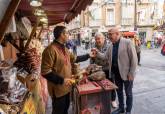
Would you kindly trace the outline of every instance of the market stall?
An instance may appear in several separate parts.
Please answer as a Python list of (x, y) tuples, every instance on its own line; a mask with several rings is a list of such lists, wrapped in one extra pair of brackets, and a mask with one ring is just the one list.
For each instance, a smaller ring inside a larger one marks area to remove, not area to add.
[(78, 68), (74, 68), (74, 75), (76, 76), (75, 80), (76, 83), (73, 89), (73, 114), (111, 114), (111, 92), (113, 89), (117, 89), (117, 86), (107, 79), (104, 77), (106, 77), (104, 72), (102, 71), (102, 67), (95, 64), (91, 64), (86, 68), (82, 70), (81, 68), (81, 70)]
[[(51, 25), (54, 25), (60, 22), (68, 23), (72, 19), (80, 13), (85, 9), (87, 5), (91, 4), (93, 0), (86, 1), (80, 0), (30, 0), (3, 0), (2, 4), (5, 4), (5, 11), (2, 13), (0, 13), (2, 18), (0, 21), (0, 42), (4, 47), (4, 61), (1, 61), (0, 72), (1, 70), (0, 81), (0, 87), (1, 91), (0, 96), (1, 96), (0, 101), (0, 113), (11, 114), (45, 114), (45, 110), (48, 96), (46, 80), (41, 76), (40, 71), (41, 58), (42, 50), (42, 46), (40, 38), (43, 29), (44, 29)], [(8, 27), (13, 24), (14, 31), (8, 31)], [(7, 59), (12, 59), (12, 63), (10, 60)]]
[[(44, 114), (48, 95), (47, 88), (46, 80), (44, 80), (40, 74), (41, 55), (42, 51), (42, 46), (40, 40), (35, 37), (31, 35), (30, 36), (31, 41), (29, 43), (27, 47), (27, 44), (29, 40), (24, 41), (25, 44), (21, 45), (19, 45), (15, 42), (16, 38), (18, 41), (23, 40), (20, 36), (18, 40), (18, 34), (16, 33), (7, 33), (9, 34), (5, 34), (5, 39), (4, 37), (5, 42), (12, 44), (12, 46), (16, 48), (17, 50), (16, 56), (16, 60), (13, 59), (1, 61), (1, 82), (0, 80), (1, 88), (1, 98), (0, 102), (2, 105), (2, 107), (0, 107), (1, 108), (3, 109), (5, 113), (14, 114), (27, 112), (28, 113), (40, 114)], [(11, 108), (5, 109), (4, 105), (8, 105), (6, 106)], [(4, 56), (5, 55), (10, 52), (4, 52)], [(20, 23), (18, 24), (17, 22), (16, 26), (18, 27)], [(4, 87), (6, 87), (5, 91), (3, 91)], [(39, 33), (36, 35), (40, 35), (40, 31)], [(34, 30), (33, 28), (32, 32), (32, 34)], [(27, 106), (29, 105), (27, 104), (33, 104), (31, 105)]]

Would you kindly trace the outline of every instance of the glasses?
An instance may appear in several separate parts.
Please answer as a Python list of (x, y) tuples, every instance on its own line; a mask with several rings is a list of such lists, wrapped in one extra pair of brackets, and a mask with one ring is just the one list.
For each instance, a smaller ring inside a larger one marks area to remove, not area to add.
[(116, 33), (108, 33), (109, 36), (111, 36)]

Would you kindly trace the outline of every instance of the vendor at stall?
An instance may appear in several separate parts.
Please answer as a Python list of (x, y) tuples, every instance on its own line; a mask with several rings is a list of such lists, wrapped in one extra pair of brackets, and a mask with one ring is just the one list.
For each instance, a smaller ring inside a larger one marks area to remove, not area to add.
[(42, 74), (48, 81), (48, 87), (49, 93), (52, 99), (52, 101), (53, 109), (52, 114), (68, 114), (68, 110), (70, 103), (70, 93), (72, 86), (73, 82), (71, 68), (72, 68), (71, 63), (75, 62), (79, 62), (87, 60), (90, 56), (89, 54), (84, 55), (76, 58), (73, 54), (72, 55), (66, 47), (65, 48), (65, 43), (67, 42), (69, 34), (65, 26), (56, 26), (54, 29), (54, 40), (44, 51), (42, 55), (42, 61), (41, 70)]

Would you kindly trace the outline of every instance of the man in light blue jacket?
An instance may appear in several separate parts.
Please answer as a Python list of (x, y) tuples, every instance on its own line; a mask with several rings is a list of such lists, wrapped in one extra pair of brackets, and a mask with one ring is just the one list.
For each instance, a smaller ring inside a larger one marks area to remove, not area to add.
[[(105, 54), (100, 53), (97, 49), (92, 49), (94, 58), (95, 57), (98, 57), (103, 59), (107, 59), (109, 64), (109, 76), (114, 75), (115, 79), (115, 83), (118, 87), (117, 91), (119, 103), (119, 108), (112, 113), (113, 114), (120, 114), (120, 113), (131, 114), (131, 112), (133, 101), (132, 89), (133, 85), (133, 80), (134, 80), (137, 63), (137, 57), (135, 48), (132, 43), (131, 40), (127, 39), (121, 37), (118, 28), (114, 27), (108, 31), (108, 35), (111, 42), (110, 45)], [(125, 87), (126, 99), (126, 109), (125, 111), (124, 104), (124, 99), (123, 90)], [(125, 112), (126, 110), (126, 113)]]

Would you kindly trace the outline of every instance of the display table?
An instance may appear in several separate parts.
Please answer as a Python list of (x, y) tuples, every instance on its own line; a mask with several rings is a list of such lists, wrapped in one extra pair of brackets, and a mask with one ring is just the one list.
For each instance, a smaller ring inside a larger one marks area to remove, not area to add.
[(48, 95), (47, 90), (47, 85), (46, 80), (41, 77), (39, 78), (41, 79), (36, 80), (36, 83), (34, 87), (31, 92), (28, 92), (24, 97), (24, 98), (21, 103), (17, 104), (9, 104), (0, 102), (0, 114), (1, 114), (1, 108), (5, 113), (6, 114), (45, 114), (46, 112), (45, 113), (47, 103), (47, 99)]
[(74, 89), (73, 98), (73, 110), (74, 114), (110, 114), (111, 112), (111, 92), (112, 90), (117, 88), (113, 83), (106, 79), (105, 80), (94, 82), (96, 81), (89, 81), (83, 84), (77, 85), (76, 86)]

